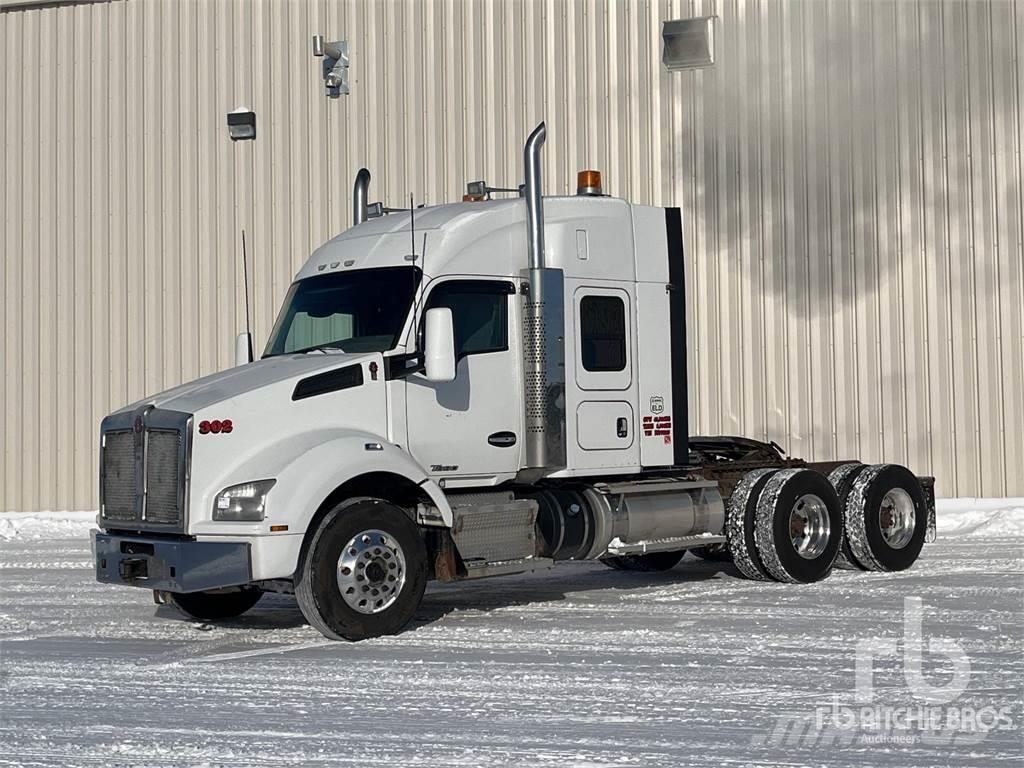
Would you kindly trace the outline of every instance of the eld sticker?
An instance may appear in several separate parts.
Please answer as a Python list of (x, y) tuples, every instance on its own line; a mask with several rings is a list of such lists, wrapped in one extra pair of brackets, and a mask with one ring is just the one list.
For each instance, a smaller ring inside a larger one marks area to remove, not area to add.
[(650, 409), (652, 413), (656, 415), (664, 413), (664, 398), (661, 396), (652, 396), (650, 399)]

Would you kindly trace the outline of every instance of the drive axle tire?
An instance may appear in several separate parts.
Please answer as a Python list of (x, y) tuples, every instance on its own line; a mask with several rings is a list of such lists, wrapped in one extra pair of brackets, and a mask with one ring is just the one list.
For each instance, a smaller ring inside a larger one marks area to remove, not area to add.
[(900, 571), (912, 566), (920, 554), (926, 534), (928, 513), (924, 493), (919, 481), (908, 469), (899, 465), (885, 464), (870, 466), (860, 473), (852, 485), (844, 507), (844, 516), (851, 553), (865, 569), (875, 571)]
[(201, 621), (215, 621), (233, 618), (241, 615), (255, 606), (262, 596), (262, 590), (256, 587), (247, 586), (234, 590), (219, 590), (189, 593), (165, 593), (166, 601), (189, 618)]
[(777, 469), (769, 468), (754, 470), (746, 474), (737, 485), (727, 503), (726, 533), (728, 549), (736, 566), (745, 577), (755, 580), (767, 581), (772, 579), (757, 550), (754, 536), (755, 530), (757, 502), (762, 490)]
[(839, 501), (832, 485), (824, 475), (809, 469), (784, 469), (771, 476), (759, 495), (756, 512), (755, 539), (756, 548), (769, 574), (777, 581), (808, 584), (829, 576), (839, 551), (843, 529)]
[[(840, 503), (840, 509), (844, 510), (855, 480), (869, 466), (859, 462), (843, 464), (833, 469), (827, 477), (835, 489)], [(848, 537), (844, 523), (844, 531), (839, 552), (834, 567), (843, 570), (867, 570), (854, 556), (850, 548)]]
[(357, 640), (397, 633), (411, 620), (422, 599), (427, 579), (427, 554), (421, 531), (402, 509), (382, 500), (362, 498), (339, 503), (324, 517), (306, 549), (297, 576), (295, 593), (301, 611), (308, 622), (329, 639)]
[(647, 572), (658, 572), (670, 570), (680, 562), (685, 554), (685, 549), (680, 551), (660, 552), (632, 555), (615, 556), (602, 558), (601, 562), (607, 566), (617, 570)]

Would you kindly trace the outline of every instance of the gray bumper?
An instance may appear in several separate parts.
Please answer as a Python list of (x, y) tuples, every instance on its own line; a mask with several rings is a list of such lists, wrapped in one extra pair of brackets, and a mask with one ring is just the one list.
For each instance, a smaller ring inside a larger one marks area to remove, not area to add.
[(106, 583), (123, 584), (178, 593), (191, 592), (242, 585), (251, 582), (250, 544), (237, 542), (205, 542), (124, 535), (112, 535), (93, 530), (92, 534), (97, 580)]

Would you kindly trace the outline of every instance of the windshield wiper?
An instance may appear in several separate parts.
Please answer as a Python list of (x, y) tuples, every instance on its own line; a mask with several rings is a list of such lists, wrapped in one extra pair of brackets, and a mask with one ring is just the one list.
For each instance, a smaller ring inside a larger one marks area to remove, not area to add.
[(325, 353), (330, 350), (345, 352), (346, 350), (342, 347), (336, 344), (325, 344), (321, 345), (315, 345), (310, 347), (294, 350), (287, 354), (301, 354), (316, 351), (323, 352)]

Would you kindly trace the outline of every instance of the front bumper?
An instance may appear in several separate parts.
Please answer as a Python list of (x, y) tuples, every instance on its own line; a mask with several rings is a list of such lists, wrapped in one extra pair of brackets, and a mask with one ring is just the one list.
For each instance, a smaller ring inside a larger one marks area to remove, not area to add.
[(177, 593), (192, 592), (247, 584), (252, 581), (251, 546), (245, 542), (214, 542), (127, 535), (113, 535), (93, 530), (92, 535), (97, 581), (107, 583), (122, 584)]

